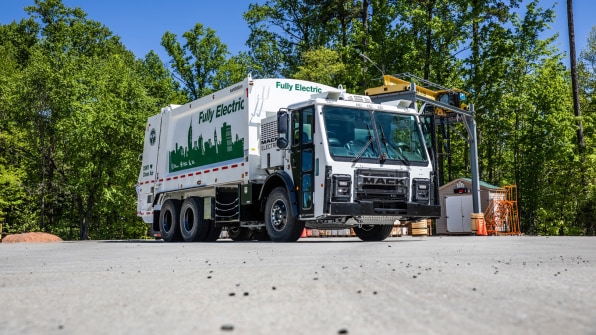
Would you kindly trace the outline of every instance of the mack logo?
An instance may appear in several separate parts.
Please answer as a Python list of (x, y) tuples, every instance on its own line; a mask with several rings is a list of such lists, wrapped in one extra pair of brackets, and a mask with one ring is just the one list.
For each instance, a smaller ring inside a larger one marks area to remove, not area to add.
[(261, 140), (261, 151), (263, 151), (272, 149), (276, 147), (277, 138), (272, 138), (268, 139), (265, 139)]
[(404, 181), (403, 179), (391, 178), (383, 178), (367, 177), (363, 177), (363, 183), (366, 184), (371, 184), (378, 185), (376, 184), (385, 185), (392, 185), (405, 186)]
[(266, 144), (276, 142), (278, 138), (270, 138), (268, 139), (263, 139), (261, 140), (261, 144)]

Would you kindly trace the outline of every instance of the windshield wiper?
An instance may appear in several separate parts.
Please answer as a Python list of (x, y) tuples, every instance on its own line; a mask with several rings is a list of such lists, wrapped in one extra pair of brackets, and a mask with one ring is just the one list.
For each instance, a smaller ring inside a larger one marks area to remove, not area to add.
[(386, 139), (383, 128), (379, 126), (379, 128), (381, 135), (381, 139), (384, 145), (387, 152), (389, 151), (387, 146), (389, 142), (389, 144), (396, 152), (399, 156), (402, 161), (404, 161), (405, 164), (409, 165), (409, 161), (397, 146), (391, 142)]
[(369, 139), (356, 156), (352, 161), (353, 162), (355, 162), (359, 160), (370, 145), (374, 139), (374, 138), (372, 135), (369, 125), (368, 124), (366, 125), (368, 130)]

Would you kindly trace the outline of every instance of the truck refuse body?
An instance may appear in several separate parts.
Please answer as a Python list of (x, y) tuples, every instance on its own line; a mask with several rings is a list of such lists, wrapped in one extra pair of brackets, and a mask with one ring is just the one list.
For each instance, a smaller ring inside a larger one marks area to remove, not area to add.
[(230, 238), (236, 241), (253, 239), (286, 242), (299, 240), (304, 228), (333, 229), (353, 228), (356, 235), (364, 241), (380, 241), (389, 236), (396, 220), (415, 220), (440, 216), (431, 137), (424, 130), (417, 112), (398, 103), (376, 104), (367, 96), (349, 94), (341, 89), (306, 81), (289, 79), (253, 79), (249, 76), (241, 82), (181, 106), (172, 105), (162, 109), (160, 114), (149, 117), (145, 131), (144, 149), (137, 187), (137, 214), (149, 225), (152, 236), (168, 241), (216, 241), (225, 228)]

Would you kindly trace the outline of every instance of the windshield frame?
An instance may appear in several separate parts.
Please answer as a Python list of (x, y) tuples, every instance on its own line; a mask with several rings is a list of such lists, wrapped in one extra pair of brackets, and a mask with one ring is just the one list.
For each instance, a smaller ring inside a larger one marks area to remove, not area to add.
[[(323, 105), (321, 114), (327, 143), (327, 149), (333, 161), (372, 163), (380, 164), (427, 166), (430, 162), (422, 130), (417, 116), (410, 113), (397, 113), (393, 111), (368, 109), (333, 105)], [(401, 139), (410, 138), (402, 144), (409, 144), (411, 151), (406, 153), (398, 150), (396, 139), (401, 136)], [(395, 131), (399, 122), (403, 124), (400, 129), (401, 133)], [(408, 125), (405, 131), (403, 125)]]

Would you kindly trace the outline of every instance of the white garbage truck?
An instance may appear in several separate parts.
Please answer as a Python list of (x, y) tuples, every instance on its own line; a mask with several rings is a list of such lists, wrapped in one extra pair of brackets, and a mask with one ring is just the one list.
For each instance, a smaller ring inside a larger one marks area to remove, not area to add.
[(226, 229), (229, 237), (235, 241), (254, 239), (290, 242), (298, 240), (305, 228), (320, 229), (352, 229), (359, 238), (365, 241), (381, 241), (389, 236), (396, 220), (415, 220), (440, 216), (436, 178), (431, 156), (432, 146), (416, 111), (402, 101), (380, 104), (372, 103), (369, 96), (348, 94), (341, 89), (306, 81), (289, 79), (253, 79), (249, 76), (241, 82), (181, 106), (172, 105), (162, 109), (160, 114), (149, 117), (146, 125), (142, 164), (137, 185), (137, 214), (149, 225), (152, 236), (168, 242), (215, 241), (220, 237), (222, 229)]

